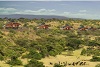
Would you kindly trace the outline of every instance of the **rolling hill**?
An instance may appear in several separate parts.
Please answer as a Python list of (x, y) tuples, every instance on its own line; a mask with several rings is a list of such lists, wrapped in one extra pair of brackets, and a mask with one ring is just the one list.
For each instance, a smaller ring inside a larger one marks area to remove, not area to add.
[(42, 19), (40, 18), (49, 19), (53, 18), (62, 19), (70, 19), (67, 17), (62, 16), (50, 15), (30, 15), (18, 14), (14, 14), (10, 15), (0, 15), (0, 18), (6, 18), (4, 17), (11, 18), (16, 18), (16, 19), (24, 17), (22, 18), (34, 19), (32, 18)]

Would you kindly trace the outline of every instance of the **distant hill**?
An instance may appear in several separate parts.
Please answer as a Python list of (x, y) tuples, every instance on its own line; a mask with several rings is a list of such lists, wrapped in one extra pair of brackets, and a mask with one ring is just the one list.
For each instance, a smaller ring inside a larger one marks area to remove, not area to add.
[(15, 19), (22, 18), (26, 18), (31, 19), (35, 18), (40, 19), (42, 18), (47, 19), (55, 18), (60, 19), (70, 19), (67, 17), (62, 16), (50, 15), (29, 15), (17, 14), (13, 14), (11, 15), (0, 15), (0, 18), (6, 18), (4, 17), (11, 18), (17, 18)]

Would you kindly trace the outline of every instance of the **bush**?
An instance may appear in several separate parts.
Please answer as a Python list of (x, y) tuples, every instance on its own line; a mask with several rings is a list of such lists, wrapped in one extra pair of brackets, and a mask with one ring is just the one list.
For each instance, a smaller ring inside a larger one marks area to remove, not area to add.
[(28, 64), (23, 67), (45, 67), (42, 62), (40, 62), (34, 59), (31, 59)]
[(8, 59), (7, 64), (14, 65), (22, 65), (22, 64), (21, 60), (18, 60), (18, 58), (14, 56), (10, 58), (12, 59), (10, 60), (9, 61)]
[(85, 55), (86, 54), (86, 50), (84, 48), (81, 52), (81, 55)]
[(29, 45), (30, 41), (28, 39), (20, 38), (21, 39), (17, 39), (15, 42), (16, 44), (20, 46), (25, 47), (27, 48)]
[(93, 47), (88, 47), (90, 48), (84, 49), (81, 51), (81, 55), (85, 55), (90, 56), (91, 55), (100, 56), (100, 50), (98, 49), (93, 49)]
[(0, 34), (3, 35), (5, 34), (0, 31)]
[(16, 34), (16, 31), (13, 29), (9, 29), (9, 32)]
[(49, 54), (50, 55), (52, 56), (56, 56), (58, 54), (54, 51), (50, 51)]
[(87, 44), (87, 46), (100, 46), (99, 42), (98, 44), (97, 41), (93, 40), (91, 42), (90, 40)]
[(74, 48), (73, 48), (69, 46), (68, 46), (67, 50), (72, 51), (74, 51)]
[(0, 53), (0, 59), (1, 61), (5, 59), (3, 57)]
[(0, 23), (0, 29), (3, 29), (3, 25), (4, 25), (1, 21)]
[(29, 54), (26, 55), (27, 58), (33, 58), (39, 60), (42, 58), (42, 55), (34, 50), (30, 50)]
[(95, 62), (96, 61), (100, 61), (100, 57), (94, 56), (93, 56), (91, 60), (89, 60)]
[(49, 56), (47, 49), (43, 48), (40, 53), (41, 54), (43, 58), (47, 56)]
[(8, 57), (16, 56), (19, 57), (20, 56), (19, 52), (15, 51), (11, 49), (6, 49), (5, 51), (5, 55)]

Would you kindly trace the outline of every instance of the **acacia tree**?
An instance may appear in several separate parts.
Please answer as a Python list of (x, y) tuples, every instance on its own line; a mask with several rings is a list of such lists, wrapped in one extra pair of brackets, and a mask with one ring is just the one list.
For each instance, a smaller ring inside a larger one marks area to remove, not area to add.
[(83, 42), (80, 40), (71, 38), (70, 40), (70, 37), (67, 41), (66, 47), (67, 46), (69, 46), (75, 49), (78, 49), (80, 44)]

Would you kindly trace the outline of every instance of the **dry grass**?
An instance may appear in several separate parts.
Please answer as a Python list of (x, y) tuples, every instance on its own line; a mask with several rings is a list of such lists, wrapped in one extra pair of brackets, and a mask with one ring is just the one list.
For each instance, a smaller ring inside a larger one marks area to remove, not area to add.
[(50, 25), (49, 24), (52, 26), (48, 28), (53, 29), (58, 29), (56, 28), (62, 24), (58, 22), (53, 21), (55, 22), (50, 22), (46, 24)]
[[(46, 67), (54, 67), (52, 66), (56, 63), (59, 63), (60, 60), (60, 63), (66, 62), (69, 63), (78, 62), (78, 61), (82, 62), (86, 62), (86, 65), (81, 66), (83, 65), (80, 66), (79, 64), (75, 66), (71, 65), (67, 65), (66, 67), (95, 67), (96, 64), (100, 63), (100, 62), (92, 62), (88, 61), (93, 57), (91, 56), (81, 56), (80, 54), (82, 49), (78, 49), (80, 50), (76, 50), (73, 52), (73, 56), (68, 56), (66, 55), (67, 53), (66, 52), (62, 52), (62, 54), (60, 55), (58, 55), (55, 57), (51, 56), (43, 58), (40, 60), (39, 61), (43, 62)], [(3, 67), (9, 67), (11, 66), (7, 64), (3, 61), (0, 61), (0, 66)], [(23, 65), (26, 65), (28, 63), (29, 59), (25, 58), (27, 59), (22, 59), (20, 58), (23, 63)], [(25, 67), (23, 66), (13, 66), (16, 67)], [(51, 61), (53, 65), (50, 64)], [(65, 54), (65, 55), (61, 55), (63, 54)]]
[(78, 29), (78, 27), (82, 24), (80, 23), (72, 23), (74, 29)]
[[(95, 67), (96, 64), (100, 63), (100, 62), (92, 62), (88, 61), (93, 57), (91, 56), (82, 56), (80, 55), (81, 49), (79, 50), (74, 51), (74, 52), (73, 56), (59, 55), (58, 55), (55, 57), (50, 57), (52, 56), (44, 58), (39, 61), (43, 62), (46, 67), (53, 67), (53, 66), (55, 63), (59, 63), (59, 61), (62, 62), (66, 62), (67, 60), (67, 63), (71, 63), (79, 61), (82, 62), (86, 62), (86, 65), (81, 66), (79, 65), (74, 66), (72, 65), (68, 65), (65, 67)], [(53, 65), (50, 64), (51, 61), (53, 64)], [(64, 52), (63, 51), (63, 53), (64, 53)]]
[(10, 65), (9, 64), (5, 64), (5, 62), (4, 61), (0, 61), (0, 67), (10, 67)]

